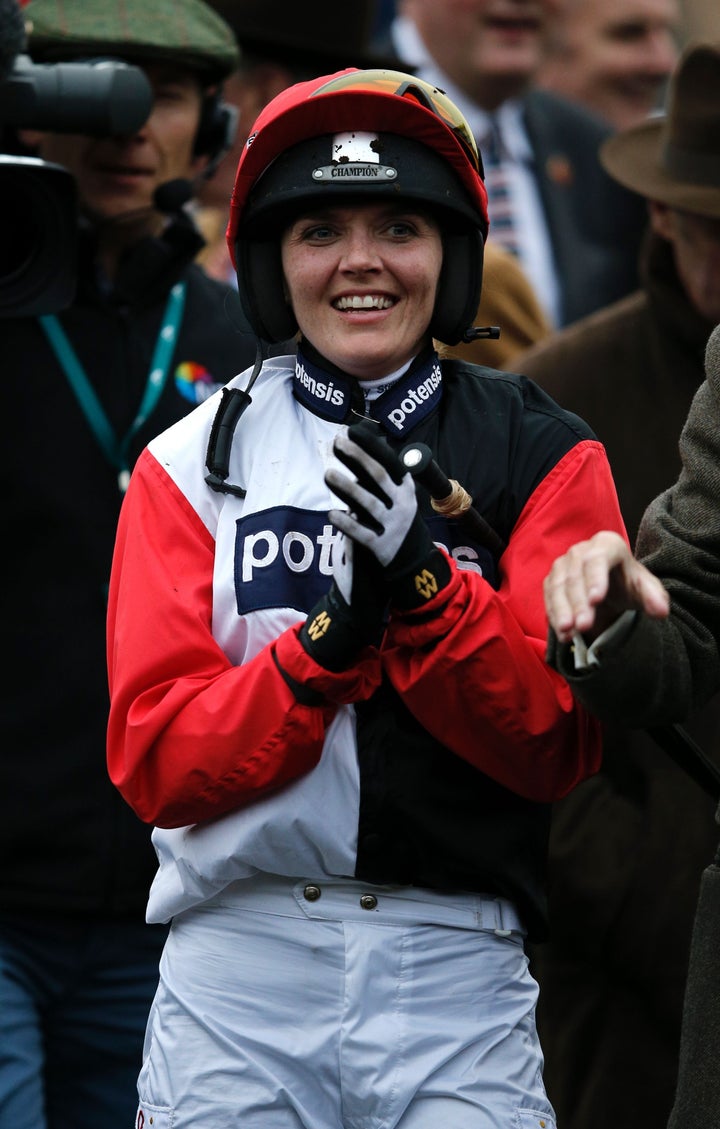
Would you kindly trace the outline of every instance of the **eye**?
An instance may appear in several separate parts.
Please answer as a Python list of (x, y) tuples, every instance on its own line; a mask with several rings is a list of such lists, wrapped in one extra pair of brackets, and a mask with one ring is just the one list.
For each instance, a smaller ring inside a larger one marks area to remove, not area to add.
[(157, 84), (154, 90), (154, 97), (155, 103), (162, 103), (167, 104), (180, 103), (188, 99), (187, 89), (179, 84), (169, 83)]
[(414, 223), (405, 219), (395, 219), (387, 226), (388, 233), (394, 237), (399, 238), (407, 238), (417, 234), (417, 229)]
[(306, 235), (309, 238), (325, 239), (335, 232), (329, 225), (323, 224), (316, 224), (307, 229)]
[(320, 243), (329, 241), (337, 235), (337, 229), (330, 224), (325, 222), (314, 221), (303, 226), (298, 234), (303, 241)]
[(646, 25), (640, 22), (630, 22), (622, 24), (618, 24), (611, 31), (609, 37), (619, 43), (625, 43), (630, 44), (643, 42), (648, 36), (649, 30)]
[(397, 215), (389, 218), (384, 229), (389, 237), (398, 241), (407, 241), (427, 235), (431, 231), (435, 229), (435, 222), (422, 214), (412, 214)]

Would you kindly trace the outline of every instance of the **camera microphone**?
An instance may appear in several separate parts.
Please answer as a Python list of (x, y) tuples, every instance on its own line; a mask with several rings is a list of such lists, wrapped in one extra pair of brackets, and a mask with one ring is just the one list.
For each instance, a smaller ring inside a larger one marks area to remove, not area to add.
[(153, 202), (156, 209), (164, 214), (176, 214), (192, 199), (195, 189), (194, 183), (186, 178), (175, 178), (158, 186), (153, 195)]

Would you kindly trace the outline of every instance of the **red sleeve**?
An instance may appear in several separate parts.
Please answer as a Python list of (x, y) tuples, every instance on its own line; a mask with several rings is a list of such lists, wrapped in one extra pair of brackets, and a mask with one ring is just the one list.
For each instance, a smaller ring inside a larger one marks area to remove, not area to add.
[[(181, 826), (222, 814), (309, 771), (319, 759), (327, 727), (340, 702), (357, 700), (370, 694), (380, 678), (377, 652), (368, 651), (353, 669), (334, 675), (315, 664), (298, 642), (299, 625), (289, 629), (246, 664), (233, 666), (213, 637), (211, 628), (214, 539), (188, 502), (147, 450), (137, 462), (120, 515), (110, 584), (108, 618), (108, 669), (111, 700), (108, 730), (108, 766), (111, 779), (142, 820), (164, 827)], [(297, 701), (277, 663), (290, 678), (322, 699), (311, 706)]]
[(602, 445), (587, 439), (572, 449), (534, 491), (521, 514), (500, 562), (501, 582), (497, 592), (478, 573), (453, 567), (452, 583), (438, 595), (439, 615), (428, 618), (428, 609), (392, 618), (382, 653), (384, 668), (409, 709), (424, 727), (448, 747), (507, 788), (531, 800), (551, 803), (599, 768), (601, 756), (601, 727), (575, 700), (566, 681), (545, 663), (547, 623), (543, 599), (543, 581), (554, 559), (573, 544), (601, 529), (613, 529), (626, 536), (614, 484)]

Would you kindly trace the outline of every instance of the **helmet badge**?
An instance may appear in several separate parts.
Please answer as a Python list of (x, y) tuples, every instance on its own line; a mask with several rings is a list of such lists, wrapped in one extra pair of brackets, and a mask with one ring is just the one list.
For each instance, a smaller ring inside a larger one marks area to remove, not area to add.
[(376, 133), (354, 131), (336, 134), (333, 138), (331, 148), (331, 164), (315, 167), (311, 173), (314, 181), (331, 181), (335, 180), (364, 182), (373, 181), (394, 181), (397, 177), (397, 168), (380, 163), (380, 139)]

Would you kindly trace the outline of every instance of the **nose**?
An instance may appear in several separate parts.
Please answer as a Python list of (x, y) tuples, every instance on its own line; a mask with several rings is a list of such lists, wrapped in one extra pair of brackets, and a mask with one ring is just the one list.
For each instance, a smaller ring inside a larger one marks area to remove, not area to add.
[(364, 273), (368, 271), (381, 269), (382, 264), (378, 246), (370, 234), (364, 229), (354, 229), (347, 232), (343, 242), (340, 269), (350, 273)]

